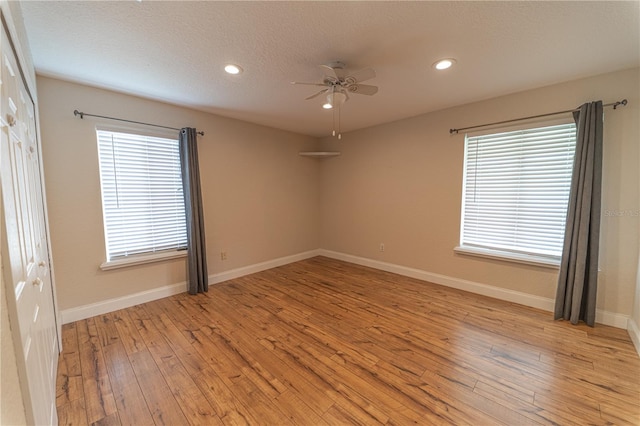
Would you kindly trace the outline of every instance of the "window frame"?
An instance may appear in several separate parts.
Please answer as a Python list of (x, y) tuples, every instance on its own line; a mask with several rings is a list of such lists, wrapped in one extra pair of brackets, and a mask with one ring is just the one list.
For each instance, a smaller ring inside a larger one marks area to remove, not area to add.
[[(530, 253), (524, 251), (512, 250), (463, 243), (464, 234), (467, 182), (467, 177), (468, 171), (467, 162), (468, 138), (473, 137), (485, 136), (524, 130), (530, 130), (560, 125), (576, 124), (571, 118), (560, 119), (530, 122), (518, 125), (486, 128), (479, 131), (471, 132), (464, 135), (463, 168), (461, 202), (460, 216), (459, 239), (458, 245), (454, 247), (454, 252), (458, 254), (530, 265), (553, 269), (559, 269), (561, 260), (561, 255), (549, 255)], [(571, 181), (569, 181), (567, 189), (570, 191)]]
[(187, 257), (187, 247), (176, 248), (164, 250), (152, 251), (111, 258), (109, 252), (107, 230), (107, 218), (105, 214), (105, 206), (102, 167), (102, 160), (100, 157), (100, 146), (99, 131), (136, 135), (146, 137), (161, 138), (173, 140), (179, 143), (179, 138), (177, 132), (172, 132), (168, 130), (143, 128), (135, 126), (117, 125), (101, 125), (95, 126), (95, 131), (100, 191), (101, 211), (102, 217), (103, 245), (105, 252), (105, 261), (100, 264), (100, 269), (105, 271), (114, 269), (165, 261)]

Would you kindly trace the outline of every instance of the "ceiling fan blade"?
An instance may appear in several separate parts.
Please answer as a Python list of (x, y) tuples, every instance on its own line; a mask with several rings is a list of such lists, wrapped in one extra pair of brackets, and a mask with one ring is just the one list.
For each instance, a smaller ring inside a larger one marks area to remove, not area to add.
[(377, 77), (374, 69), (370, 68), (365, 69), (361, 70), (345, 77), (345, 81), (349, 83), (359, 83)]
[(377, 86), (369, 85), (357, 84), (353, 84), (347, 87), (349, 92), (357, 94), (372, 95), (376, 94), (378, 92), (378, 88)]
[(298, 85), (304, 85), (321, 86), (326, 86), (326, 84), (322, 83), (316, 83), (298, 82), (291, 82), (291, 84)]
[(327, 88), (326, 88), (306, 98), (305, 99), (305, 100), (309, 100), (314, 98), (320, 95), (329, 91), (331, 89)]

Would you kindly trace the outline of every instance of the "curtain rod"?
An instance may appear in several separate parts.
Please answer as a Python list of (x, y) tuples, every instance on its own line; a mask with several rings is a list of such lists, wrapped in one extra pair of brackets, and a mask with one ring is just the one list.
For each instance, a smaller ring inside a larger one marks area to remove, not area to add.
[[(74, 117), (79, 115), (82, 120), (85, 116), (94, 117), (112, 120), (145, 125), (155, 127), (179, 131), (182, 129), (165, 126), (148, 123), (130, 120), (124, 119), (105, 116), (97, 115), (81, 112), (77, 110), (74, 110)], [(199, 130), (198, 134), (204, 137), (204, 132)]]
[[(525, 117), (519, 118), (503, 121), (485, 124), (477, 125), (461, 128), (454, 128), (449, 130), (450, 134), (456, 134), (460, 131), (495, 125), (504, 124), (531, 119), (551, 116), (564, 114), (579, 111), (579, 108), (575, 108), (575, 109), (560, 111), (544, 114)], [(628, 104), (627, 99), (622, 99), (624, 100), (603, 105), (603, 107), (612, 107), (616, 110), (619, 105), (625, 106)]]

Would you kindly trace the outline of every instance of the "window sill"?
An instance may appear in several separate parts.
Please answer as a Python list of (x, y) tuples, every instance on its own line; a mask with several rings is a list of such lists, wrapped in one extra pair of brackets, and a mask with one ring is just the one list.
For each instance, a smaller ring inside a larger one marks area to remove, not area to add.
[(139, 255), (105, 262), (100, 265), (100, 270), (110, 270), (145, 264), (163, 261), (173, 259), (187, 257), (187, 250), (180, 250), (178, 251), (169, 251), (144, 255)]
[(560, 265), (560, 259), (556, 258), (534, 255), (520, 254), (484, 248), (464, 246), (459, 246), (454, 248), (454, 252), (464, 255), (468, 255), (518, 263), (536, 266), (553, 269), (559, 269)]

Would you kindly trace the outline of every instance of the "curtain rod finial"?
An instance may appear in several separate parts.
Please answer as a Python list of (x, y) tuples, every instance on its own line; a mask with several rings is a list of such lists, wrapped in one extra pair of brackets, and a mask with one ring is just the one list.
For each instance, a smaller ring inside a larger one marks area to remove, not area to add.
[(450, 134), (455, 134), (453, 133), (457, 134), (458, 133), (458, 129), (451, 129), (449, 130)]
[(80, 115), (80, 118), (83, 119), (84, 113), (82, 112), (77, 111), (79, 110), (74, 110), (74, 116), (76, 116)]
[(626, 106), (628, 102), (627, 99), (622, 99), (624, 100), (616, 102), (613, 104), (613, 108), (614, 110), (618, 108), (617, 107), (621, 105), (622, 106)]

